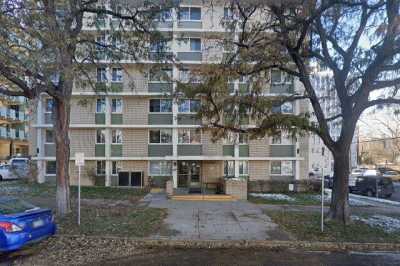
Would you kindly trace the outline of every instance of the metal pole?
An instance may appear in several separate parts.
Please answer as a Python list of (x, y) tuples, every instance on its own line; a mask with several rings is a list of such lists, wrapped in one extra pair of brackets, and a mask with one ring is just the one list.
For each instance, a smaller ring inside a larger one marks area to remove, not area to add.
[(81, 166), (78, 166), (78, 225), (80, 225), (80, 221), (81, 217), (80, 218), (81, 212), (81, 194), (80, 196), (81, 192)]
[(324, 232), (324, 167), (322, 167), (321, 190), (321, 232)]

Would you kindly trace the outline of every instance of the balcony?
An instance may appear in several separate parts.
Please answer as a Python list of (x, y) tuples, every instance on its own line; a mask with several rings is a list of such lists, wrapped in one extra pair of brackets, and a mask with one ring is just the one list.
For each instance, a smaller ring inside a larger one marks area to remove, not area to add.
[(24, 112), (17, 112), (16, 110), (6, 107), (0, 107), (0, 119), (4, 120), (13, 121), (26, 121), (27, 119), (27, 117)]
[(1, 139), (20, 140), (25, 141), (27, 138), (27, 133), (23, 130), (16, 129), (3, 127), (0, 127), (0, 137)]

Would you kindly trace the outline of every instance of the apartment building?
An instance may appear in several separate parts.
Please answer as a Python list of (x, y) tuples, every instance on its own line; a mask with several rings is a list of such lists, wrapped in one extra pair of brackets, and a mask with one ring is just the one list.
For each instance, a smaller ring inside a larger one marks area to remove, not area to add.
[(27, 100), (23, 97), (17, 97), (2, 95), (0, 95), (0, 161), (7, 161), (10, 157), (17, 156), (24, 156), (28, 155), (27, 127), (27, 120), (28, 114), (26, 111), (26, 106)]
[[(82, 175), (82, 185), (125, 186), (163, 186), (166, 180), (173, 180), (174, 188), (186, 188), (193, 184), (211, 184), (224, 176), (229, 176), (253, 180), (284, 179), (294, 180), (308, 177), (308, 158), (309, 146), (308, 137), (293, 138), (284, 136), (251, 140), (246, 135), (234, 134), (230, 137), (222, 140), (212, 141), (210, 132), (202, 129), (202, 123), (196, 115), (202, 99), (188, 99), (172, 97), (178, 85), (171, 80), (187, 81), (191, 70), (198, 65), (219, 62), (228, 51), (217, 45), (218, 37), (227, 33), (221, 22), (229, 10), (223, 6), (202, 5), (203, 1), (183, 1), (179, 9), (173, 9), (162, 14), (164, 19), (157, 24), (159, 30), (171, 37), (167, 44), (166, 56), (173, 55), (177, 62), (163, 65), (161, 69), (154, 70), (155, 61), (151, 54), (139, 62), (127, 58), (114, 65), (105, 56), (100, 59), (103, 65), (92, 70), (93, 77), (97, 80), (96, 85), (108, 91), (107, 93), (95, 93), (91, 87), (76, 83), (73, 91), (70, 127), (71, 158), (70, 171), (72, 184), (77, 183), (77, 168), (74, 163), (74, 153), (81, 152), (85, 153), (86, 162)], [(43, 94), (39, 100), (32, 128), (32, 154), (38, 165), (38, 180), (42, 182), (54, 180), (56, 171), (54, 136), (51, 123), (51, 112), (52, 100)], [(302, 91), (299, 80), (289, 78), (278, 71), (273, 71), (271, 83), (265, 85), (265, 96)], [(310, 106), (301, 101), (282, 105), (276, 112), (293, 113), (306, 112)], [(111, 17), (102, 17), (98, 24), (105, 30), (119, 25), (120, 21)], [(233, 92), (239, 90), (247, 81), (243, 78), (229, 83)], [(99, 38), (104, 40), (104, 32), (99, 32)], [(99, 30), (86, 25), (87, 30)], [(154, 52), (158, 49), (154, 44)]]
[[(320, 101), (322, 109), (326, 117), (332, 117), (340, 113), (340, 104), (334, 85), (333, 74), (330, 70), (315, 64), (313, 66), (312, 81), (318, 97)], [(324, 144), (318, 135), (312, 134), (309, 139), (310, 143), (310, 158), (309, 173), (321, 174), (323, 169), (324, 175), (333, 175), (333, 165), (334, 161), (331, 153)], [(359, 131), (357, 127), (354, 134), (350, 150), (350, 168), (357, 168), (357, 149), (358, 142), (357, 142)], [(341, 129), (340, 119), (328, 123), (330, 134), (335, 141), (340, 137)]]

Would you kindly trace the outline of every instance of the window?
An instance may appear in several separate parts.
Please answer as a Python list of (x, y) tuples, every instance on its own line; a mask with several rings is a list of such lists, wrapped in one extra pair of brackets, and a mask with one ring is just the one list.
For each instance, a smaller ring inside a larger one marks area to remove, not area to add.
[(150, 102), (150, 112), (172, 112), (172, 99), (151, 99)]
[(225, 7), (224, 10), (224, 14), (223, 18), (226, 20), (231, 19), (232, 17), (232, 9), (228, 7)]
[(271, 164), (271, 174), (273, 174), (280, 175), (281, 173), (281, 162), (279, 161), (272, 161)]
[(178, 40), (178, 44), (182, 52), (186, 51), (199, 52), (201, 51), (201, 39), (199, 38), (183, 38)]
[(293, 76), (291, 76), (288, 74), (279, 70), (271, 70), (271, 82), (274, 83), (293, 83)]
[(54, 104), (54, 100), (50, 98), (47, 98), (45, 101), (45, 112), (48, 113), (52, 113), (53, 108)]
[(108, 78), (107, 80), (107, 73), (106, 68), (102, 67), (103, 68), (97, 68), (97, 82), (107, 82)]
[(227, 176), (232, 177), (233, 177), (235, 172), (235, 166), (234, 161), (224, 161), (224, 176), (229, 177)]
[(96, 174), (99, 175), (105, 175), (106, 162), (104, 161), (97, 161), (96, 166)]
[(239, 175), (242, 176), (248, 176), (248, 161), (239, 161)]
[(179, 10), (179, 19), (182, 20), (201, 20), (201, 8), (199, 7), (180, 7)]
[(123, 104), (122, 99), (112, 99), (111, 104), (112, 102), (112, 107), (111, 109), (112, 113), (122, 113)]
[(46, 161), (46, 174), (49, 175), (55, 175), (56, 173), (56, 161)]
[(239, 133), (239, 144), (248, 144), (249, 139), (248, 134), (244, 133)]
[(199, 111), (200, 107), (200, 100), (188, 99), (182, 99), (184, 100), (180, 100), (178, 104), (178, 111), (181, 113), (195, 113)]
[(151, 176), (168, 176), (172, 175), (172, 163), (169, 161), (150, 161), (150, 167), (149, 171)]
[(96, 132), (96, 144), (105, 144), (105, 129), (98, 129)]
[(152, 82), (170, 82), (172, 78), (172, 69), (168, 68), (163, 68), (165, 69), (151, 69), (149, 72), (149, 81)]
[(46, 131), (46, 135), (45, 140), (46, 144), (50, 144), (54, 143), (54, 131), (52, 130), (47, 129)]
[(122, 68), (112, 68), (112, 82), (118, 83), (122, 83), (123, 79), (123, 72)]
[(112, 144), (122, 144), (122, 131), (118, 129), (116, 130), (112, 130)]
[(112, 175), (118, 175), (117, 161), (113, 161), (111, 162), (112, 164)]
[(162, 9), (162, 10), (158, 12), (156, 20), (161, 21), (167, 21), (172, 20), (172, 10), (170, 9)]
[(275, 135), (272, 137), (272, 141), (271, 144), (281, 144), (282, 140), (280, 133), (279, 135)]
[(161, 53), (171, 51), (171, 40), (163, 39), (161, 40), (152, 41), (150, 44), (150, 52)]
[(199, 38), (190, 38), (190, 51), (201, 51), (201, 39)]
[(96, 104), (96, 113), (105, 113), (106, 109), (106, 102), (105, 98), (100, 98), (102, 99), (97, 99)]
[(281, 164), (281, 169), (282, 175), (293, 175), (293, 162), (291, 161), (282, 161)]
[(271, 174), (278, 175), (293, 175), (293, 162), (291, 161), (272, 161), (271, 164)]
[(281, 112), (284, 113), (282, 114), (293, 113), (293, 103), (291, 102), (286, 102), (282, 104), (281, 107)]
[(170, 129), (161, 129), (159, 130), (150, 130), (149, 135), (149, 143), (154, 144), (160, 143), (161, 144), (168, 144), (172, 143), (172, 130)]
[(201, 134), (199, 130), (193, 129), (178, 129), (178, 143), (181, 144), (200, 144), (201, 142)]

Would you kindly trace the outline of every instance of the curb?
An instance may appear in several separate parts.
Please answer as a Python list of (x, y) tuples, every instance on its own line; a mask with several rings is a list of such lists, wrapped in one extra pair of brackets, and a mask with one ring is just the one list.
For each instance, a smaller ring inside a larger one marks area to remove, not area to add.
[(400, 243), (365, 243), (343, 242), (322, 242), (300, 241), (288, 241), (266, 240), (182, 240), (133, 238), (106, 236), (96, 237), (98, 236), (72, 235), (57, 235), (54, 237), (63, 240), (78, 240), (82, 238), (112, 243), (119, 242), (141, 248), (167, 248), (184, 249), (226, 249), (230, 248), (247, 249), (261, 249), (268, 250), (293, 249), (311, 251), (331, 251), (335, 252), (354, 251), (362, 252), (391, 251), (400, 252)]

